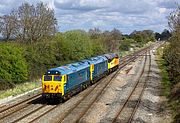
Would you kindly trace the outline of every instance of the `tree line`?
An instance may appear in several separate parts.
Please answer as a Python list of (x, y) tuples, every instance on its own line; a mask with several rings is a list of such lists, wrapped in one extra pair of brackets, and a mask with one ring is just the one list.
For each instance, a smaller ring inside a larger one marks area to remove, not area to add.
[(152, 30), (134, 31), (129, 35), (123, 35), (121, 31), (115, 28), (111, 30), (107, 30), (103, 31), (98, 28), (93, 28), (88, 31), (80, 30), (73, 30), (65, 32), (58, 32), (58, 27), (57, 20), (55, 16), (54, 10), (49, 8), (46, 4), (42, 3), (37, 3), (36, 5), (32, 5), (28, 3), (23, 3), (21, 6), (11, 12), (7, 15), (0, 17), (0, 32), (4, 39), (5, 40), (0, 42), (0, 89), (12, 87), (16, 84), (28, 81), (33, 81), (39, 79), (46, 70), (50, 68), (59, 66), (64, 64), (73, 62), (94, 56), (100, 55), (105, 53), (114, 52), (120, 53), (124, 51), (127, 51), (131, 48), (141, 47), (145, 44), (150, 41), (155, 41), (155, 34)]
[(169, 87), (171, 91), (168, 96), (170, 100), (169, 100), (171, 108), (172, 110), (173, 108), (173, 113), (174, 123), (180, 121), (180, 84), (180, 5), (178, 5), (176, 9), (172, 12), (170, 14), (168, 18), (168, 21), (169, 27), (171, 31), (171, 36), (168, 41), (170, 43), (165, 48), (163, 56), (166, 62), (165, 65), (167, 66), (167, 70), (169, 75), (170, 82)]
[(168, 19), (169, 21), (168, 23), (171, 30), (172, 34), (171, 38), (168, 40), (170, 44), (166, 47), (164, 53), (164, 57), (167, 63), (169, 75), (171, 81), (171, 85), (172, 87), (177, 84), (179, 84), (180, 80), (180, 7), (178, 6), (176, 10), (171, 13)]

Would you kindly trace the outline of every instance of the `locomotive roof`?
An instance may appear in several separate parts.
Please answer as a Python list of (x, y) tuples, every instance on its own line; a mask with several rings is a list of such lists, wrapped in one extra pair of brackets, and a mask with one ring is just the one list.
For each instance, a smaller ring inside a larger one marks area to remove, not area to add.
[(104, 54), (104, 56), (108, 59), (112, 59), (116, 57), (118, 57), (118, 55), (114, 53), (110, 53), (108, 54)]
[(88, 62), (83, 61), (85, 62), (81, 61), (80, 62), (76, 62), (76, 63), (69, 64), (55, 68), (50, 69), (45, 73), (48, 74), (52, 74), (56, 73), (54, 74), (58, 73), (56, 74), (61, 74), (61, 75), (73, 73), (73, 72), (81, 70), (90, 66), (88, 63)]
[(103, 62), (107, 60), (107, 58), (103, 56), (96, 56), (98, 57), (93, 57), (88, 59), (82, 60), (85, 61), (86, 61), (90, 64), (97, 64)]
[[(49, 69), (45, 74), (61, 74), (61, 75), (73, 73), (73, 72), (81, 70), (90, 66), (90, 64), (97, 64), (108, 60), (108, 58), (113, 57), (113, 54), (106, 54), (102, 56), (93, 57), (88, 59), (82, 60), (81, 61), (70, 64), (69, 64), (62, 66), (54, 68)], [(115, 58), (115, 53), (114, 56)]]

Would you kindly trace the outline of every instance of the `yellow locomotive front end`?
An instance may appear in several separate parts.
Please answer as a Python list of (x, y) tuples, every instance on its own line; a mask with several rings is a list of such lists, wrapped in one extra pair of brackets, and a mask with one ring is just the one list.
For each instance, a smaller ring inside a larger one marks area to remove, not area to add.
[(64, 74), (63, 76), (59, 75), (43, 75), (42, 80), (42, 96), (45, 98), (61, 98), (64, 94), (64, 90), (65, 78)]
[(105, 55), (108, 60), (108, 68), (109, 72), (113, 71), (117, 69), (119, 65), (119, 56), (117, 54), (113, 53), (111, 54), (105, 54)]
[(116, 67), (119, 66), (119, 58), (116, 58), (116, 57), (112, 59), (113, 60), (109, 62), (108, 65), (108, 69), (111, 69)]

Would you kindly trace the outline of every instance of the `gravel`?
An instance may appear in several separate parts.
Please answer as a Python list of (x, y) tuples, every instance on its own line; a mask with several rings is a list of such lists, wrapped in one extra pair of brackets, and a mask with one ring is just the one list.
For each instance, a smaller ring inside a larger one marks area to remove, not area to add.
[[(135, 81), (132, 80), (137, 80), (138, 75), (134, 73), (140, 72), (136, 69), (142, 69), (142, 66), (137, 65), (140, 64), (141, 64), (145, 61), (141, 59), (130, 65), (126, 66), (124, 70), (120, 72), (111, 85), (107, 88), (105, 92), (97, 102), (92, 106), (93, 108), (87, 112), (83, 119), (84, 122), (89, 123), (95, 123), (100, 122), (105, 123), (111, 121), (112, 119), (115, 115), (118, 110), (122, 105), (122, 104), (129, 94), (133, 87), (134, 87)], [(128, 72), (130, 73), (126, 74), (126, 70), (132, 67), (133, 65), (134, 67)]]
[[(108, 86), (102, 94), (85, 114), (83, 118), (81, 118), (80, 122), (85, 123), (107, 123), (111, 122), (117, 112), (122, 106), (122, 105), (133, 88), (140, 74), (143, 67), (144, 59), (142, 55), (141, 57), (136, 60), (125, 67), (119, 72), (117, 77), (112, 80), (114, 81), (110, 84)], [(170, 122), (172, 121), (171, 116), (166, 109), (166, 106), (164, 105), (167, 101), (167, 99), (162, 95), (161, 90), (162, 92), (161, 79), (159, 72), (160, 72), (156, 63), (154, 55), (151, 52), (151, 69), (149, 78), (147, 82), (147, 86), (142, 97), (142, 99), (137, 111), (134, 117), (133, 122), (148, 123)], [(74, 96), (70, 99), (63, 103), (59, 103), (57, 108), (48, 113), (43, 117), (37, 120), (36, 122), (39, 123), (48, 123), (50, 122), (55, 123), (64, 116), (66, 112), (68, 112), (78, 101), (82, 99), (84, 95), (90, 91), (96, 84), (95, 84), (82, 92)], [(26, 119), (22, 120), (22, 122), (25, 122), (30, 120), (35, 116), (39, 115), (41, 111), (45, 111), (44, 109), (39, 111), (39, 113), (35, 113), (27, 117)], [(22, 113), (20, 112), (16, 114), (13, 114), (13, 117), (17, 117)], [(134, 104), (133, 100), (131, 103), (130, 101), (128, 107), (132, 107), (133, 103)], [(34, 104), (35, 106), (32, 105), (32, 109), (39, 106), (39, 104)], [(52, 107), (55, 105), (48, 105), (47, 110)], [(21, 111), (24, 112), (24, 113), (29, 111)], [(98, 88), (96, 89), (98, 93)], [(11, 118), (8, 119), (10, 120)]]
[(151, 51), (151, 69), (149, 78), (147, 86), (145, 90), (142, 98), (142, 102), (141, 102), (139, 107), (134, 117), (134, 122), (158, 123), (162, 122), (164, 123), (168, 123), (172, 122), (171, 115), (167, 112), (170, 112), (166, 109), (166, 105), (167, 100), (162, 94), (162, 89), (160, 71), (155, 60), (155, 56), (154, 56)]

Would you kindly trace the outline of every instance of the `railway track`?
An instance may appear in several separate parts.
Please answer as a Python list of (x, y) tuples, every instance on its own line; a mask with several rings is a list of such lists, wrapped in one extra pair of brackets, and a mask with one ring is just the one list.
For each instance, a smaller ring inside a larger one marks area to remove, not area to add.
[[(151, 56), (149, 55), (145, 55), (145, 61), (143, 66), (143, 70), (142, 70), (140, 75), (133, 89), (130, 94), (124, 102), (116, 114), (113, 120), (112, 119), (112, 123), (121, 122), (127, 123), (131, 123), (133, 120), (133, 118), (141, 101), (142, 96), (145, 88), (146, 88), (146, 85), (150, 70), (151, 64)], [(143, 74), (147, 71), (148, 71), (147, 76), (146, 76)], [(147, 69), (146, 64), (148, 64), (149, 65)], [(149, 62), (146, 60), (149, 59)], [(148, 57), (150, 58), (147, 58)]]
[[(79, 122), (81, 119), (91, 106), (100, 96), (112, 81), (117, 75), (120, 70), (129, 63), (133, 61), (139, 56), (145, 53), (145, 50), (149, 49), (149, 46), (148, 48), (141, 50), (131, 55), (125, 57), (121, 59), (124, 62), (120, 65), (119, 69), (110, 75), (106, 77), (99, 81), (103, 81), (103, 82), (99, 82), (93, 85), (95, 86), (89, 90), (83, 97), (82, 99), (77, 102), (76, 103), (72, 108), (64, 113), (65, 115), (59, 118), (58, 122), (63, 122), (70, 121), (66, 119), (71, 119), (71, 116), (69, 114), (76, 116), (77, 116), (76, 122)], [(50, 106), (47, 104), (43, 104), (39, 106), (33, 110), (13, 120), (13, 122), (29, 122), (29, 123), (37, 121), (42, 117), (56, 108), (60, 105), (61, 105), (61, 103), (56, 105)], [(4, 118), (11, 117), (11, 115), (29, 106), (33, 100), (40, 98), (42, 96), (39, 94), (36, 95), (30, 98), (23, 100), (22, 101), (7, 107), (8, 106), (3, 106), (1, 111), (0, 109), (0, 122), (3, 121)], [(29, 115), (30, 116), (34, 114), (37, 114), (32, 118), (31, 118), (28, 120), (27, 121), (23, 119), (28, 119)], [(77, 110), (81, 109), (81, 110), (80, 114), (78, 114)], [(92, 94), (92, 92), (96, 92), (96, 96), (95, 94)], [(39, 113), (37, 113), (41, 111), (39, 110), (43, 110), (43, 112)], [(105, 80), (107, 82), (104, 82)], [(70, 118), (68, 118), (69, 116)], [(72, 120), (71, 121), (72, 123)]]
[[(92, 92), (96, 92), (97, 95), (101, 95), (100, 92), (101, 94), (104, 90), (109, 84), (109, 83), (104, 84), (104, 81), (109, 81), (109, 82), (116, 76), (119, 71), (117, 71), (115, 72), (108, 77), (106, 77), (100, 81), (103, 81), (103, 83), (101, 82), (96, 83), (93, 88), (92, 88), (85, 94), (81, 100), (77, 101), (75, 105), (74, 104), (72, 108), (71, 106), (71, 109), (65, 112), (61, 115), (59, 120), (57, 121), (59, 122), (63, 122), (70, 112), (74, 111), (73, 110), (77, 110), (77, 107), (81, 104), (83, 104), (85, 100), (89, 102), (89, 97), (93, 95), (93, 96), (96, 94), (92, 94)], [(32, 118), (32, 119), (28, 121), (22, 119), (27, 119), (27, 117), (33, 113), (34, 113), (39, 110), (41, 110), (41, 108), (37, 110), (33, 111), (26, 115), (16, 120), (16, 122), (22, 121), (30, 123), (38, 121), (40, 118), (44, 116), (48, 113), (56, 108), (60, 105), (62, 105), (61, 104), (57, 105), (56, 105), (52, 107), (47, 110), (46, 109), (43, 113), (39, 113), (39, 116), (38, 114)], [(132, 58), (128, 58), (127, 61), (122, 64), (119, 68), (119, 70), (132, 61), (137, 57), (130, 57)], [(83, 110), (81, 113), (82, 117), (83, 116), (87, 110), (89, 109), (87, 108), (83, 108)], [(97, 91), (94, 89), (99, 89), (98, 86), (102, 87), (103, 86), (99, 92), (98, 94)], [(95, 96), (94, 102), (91, 102), (90, 105), (91, 105), (95, 102), (98, 97), (99, 96)], [(85, 107), (91, 107), (87, 105), (86, 105)], [(75, 111), (76, 113), (77, 115), (77, 112)], [(84, 113), (83, 115), (83, 113), (82, 112), (85, 112)], [(73, 120), (69, 121), (72, 122), (72, 121)], [(107, 79), (109, 80), (106, 80)], [(104, 85), (101, 85), (102, 84)]]
[(3, 109), (0, 110), (0, 121), (5, 118), (14, 113), (16, 113), (16, 112), (21, 110), (26, 107), (30, 105), (30, 101), (31, 103), (32, 101), (41, 97), (41, 94), (39, 93), (31, 97), (16, 103), (9, 106), (5, 106), (1, 108)]
[[(58, 123), (75, 122), (80, 122), (83, 117), (86, 113), (97, 100), (102, 95), (105, 90), (112, 82), (113, 78), (115, 78), (120, 70), (129, 63), (133, 61), (138, 57), (134, 56), (131, 55), (129, 59), (129, 57), (126, 57), (126, 61), (125, 59), (124, 62), (114, 74), (110, 79), (105, 82), (103, 82), (103, 84), (100, 88), (96, 87), (94, 89), (91, 94), (90, 92), (89, 95), (86, 95), (85, 98), (84, 98), (79, 102), (72, 108), (67, 112), (66, 111), (66, 115), (65, 115), (60, 119), (59, 119)], [(141, 52), (143, 51), (137, 53), (139, 54), (143, 54), (144, 52), (145, 51)], [(96, 93), (93, 93), (94, 92)]]
[[(69, 110), (65, 113), (64, 114), (67, 114), (74, 109), (77, 108), (78, 105), (84, 100), (86, 99), (84, 98), (90, 97), (88, 96), (92, 93), (90, 92), (94, 92), (94, 89), (98, 88), (96, 87), (100, 85), (100, 83), (103, 84), (101, 83), (103, 82), (99, 82), (95, 84), (93, 88), (91, 88), (84, 96), (83, 94), (83, 98), (77, 102), (76, 103), (71, 109), (72, 110)], [(36, 121), (51, 111), (56, 108), (60, 105), (62, 105), (60, 104), (58, 105), (56, 105), (45, 111), (39, 115), (38, 115), (34, 117), (30, 121), (26, 121), (26, 122), (31, 123)], [(34, 113), (39, 110), (45, 107), (43, 107), (43, 106), (41, 107), (36, 110), (31, 112), (16, 120), (14, 121), (17, 122), (18, 122), (22, 120), (23, 122), (23, 119), (27, 119), (27, 117), (33, 113)], [(117, 70), (116, 72), (110, 75), (110, 79), (114, 78), (115, 74), (116, 76)], [(66, 116), (67, 115), (65, 115), (59, 120), (63, 120)], [(108, 78), (109, 77), (106, 77), (103, 79), (99, 81), (105, 81), (103, 80)], [(128, 64), (128, 62), (125, 63)], [(62, 113), (61, 117), (63, 115)], [(130, 63), (130, 58), (129, 61)], [(123, 65), (125, 65), (124, 63)], [(122, 69), (122, 66), (121, 67)]]
[(0, 105), (0, 107), (1, 109), (5, 107), (7, 105)]

